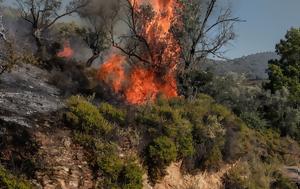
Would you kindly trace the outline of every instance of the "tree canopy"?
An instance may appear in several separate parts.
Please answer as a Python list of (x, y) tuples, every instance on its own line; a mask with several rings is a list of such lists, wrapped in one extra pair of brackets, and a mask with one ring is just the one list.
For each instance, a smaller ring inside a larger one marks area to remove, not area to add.
[(279, 59), (269, 61), (269, 67), (268, 72), (270, 81), (266, 84), (266, 88), (271, 90), (273, 93), (283, 88), (287, 88), (289, 90), (291, 99), (297, 102), (297, 105), (300, 101), (300, 28), (293, 28), (288, 31), (284, 39), (281, 40), (279, 44), (276, 45), (276, 53), (282, 57)]

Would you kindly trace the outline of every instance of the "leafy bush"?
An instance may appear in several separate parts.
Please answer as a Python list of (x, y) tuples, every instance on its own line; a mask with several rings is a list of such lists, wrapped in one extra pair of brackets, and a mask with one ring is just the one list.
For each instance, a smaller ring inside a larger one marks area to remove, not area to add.
[(261, 118), (261, 115), (257, 112), (242, 112), (240, 116), (242, 120), (244, 120), (247, 125), (252, 128), (257, 129), (263, 129), (268, 128), (268, 124), (266, 120), (263, 118)]
[(67, 106), (68, 104), (69, 111), (66, 115), (66, 119), (77, 129), (84, 132), (89, 134), (93, 134), (98, 135), (96, 134), (106, 135), (110, 133), (113, 127), (107, 120), (105, 120), (96, 107), (82, 97), (78, 96), (72, 96), (67, 102)]
[(1, 165), (0, 168), (0, 184), (1, 188), (10, 189), (29, 189), (33, 188), (27, 181), (20, 179), (17, 178), (8, 173)]
[(126, 115), (125, 111), (122, 110), (111, 105), (112, 104), (105, 103), (101, 103), (99, 107), (99, 110), (102, 115), (108, 120), (115, 122), (122, 125), (125, 125), (126, 121)]
[(153, 143), (149, 146), (148, 152), (149, 154), (149, 158), (152, 160), (150, 161), (156, 165), (160, 165), (163, 167), (168, 166), (172, 161), (176, 160), (177, 154), (177, 150), (175, 145), (172, 140), (167, 137), (160, 137), (156, 139), (155, 139)]
[(133, 162), (128, 162), (123, 168), (123, 169), (120, 176), (121, 188), (126, 189), (142, 189), (143, 187), (142, 178), (144, 173), (142, 169), (137, 163)]
[(155, 183), (155, 181), (160, 179), (165, 173), (164, 171), (166, 167), (170, 165), (170, 163), (171, 163), (176, 160), (177, 155), (177, 151), (176, 147), (174, 143), (170, 138), (166, 137), (159, 137), (154, 140), (152, 144), (149, 145), (148, 150), (147, 159), (148, 157), (148, 166), (150, 178), (151, 182)]
[(96, 154), (96, 165), (101, 171), (105, 176), (105, 177), (101, 185), (107, 188), (112, 188), (137, 189), (142, 189), (142, 181), (143, 171), (141, 167), (132, 158), (126, 161), (122, 160), (117, 154), (117, 150), (115, 145), (105, 143), (107, 144), (102, 144), (98, 145)]
[(95, 154), (96, 156), (95, 161), (95, 166), (96, 166), (106, 175), (112, 180), (110, 181), (116, 182), (120, 173), (122, 169), (122, 161), (118, 155), (116, 147), (114, 144), (102, 143), (98, 143), (97, 146), (97, 150)]
[(124, 161), (119, 155), (119, 146), (111, 139), (114, 137), (104, 137), (110, 134), (113, 128), (111, 121), (115, 123), (116, 126), (120, 124), (125, 124), (126, 118), (125, 120), (126, 115), (124, 111), (112, 106), (112, 105), (106, 103), (102, 103), (99, 108), (95, 106), (85, 98), (78, 96), (72, 96), (67, 102), (69, 112), (66, 113), (66, 121), (75, 129), (74, 136), (75, 141), (87, 148), (89, 156), (90, 165), (94, 168), (97, 176), (102, 175), (98, 180), (99, 188), (125, 188), (142, 189), (142, 180), (143, 172), (141, 168), (134, 160)]

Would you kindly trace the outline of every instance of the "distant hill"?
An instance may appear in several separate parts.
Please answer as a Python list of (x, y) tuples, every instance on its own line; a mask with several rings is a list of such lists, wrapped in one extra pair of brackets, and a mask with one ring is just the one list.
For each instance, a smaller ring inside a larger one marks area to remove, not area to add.
[(262, 52), (264, 53), (260, 53), (249, 55), (250, 56), (245, 56), (231, 60), (226, 61), (214, 60), (209, 60), (204, 64), (203, 68), (206, 69), (212, 69), (214, 73), (219, 75), (223, 75), (230, 72), (233, 72), (241, 74), (245, 74), (248, 79), (259, 79), (257, 80), (267, 79), (268, 77), (266, 70), (268, 67), (268, 62), (269, 60), (278, 58), (278, 55), (274, 52)]

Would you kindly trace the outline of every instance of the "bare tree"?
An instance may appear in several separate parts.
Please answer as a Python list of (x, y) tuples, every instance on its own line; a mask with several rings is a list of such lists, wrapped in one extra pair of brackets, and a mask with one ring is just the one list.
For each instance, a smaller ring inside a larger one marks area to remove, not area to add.
[(34, 38), (36, 43), (37, 49), (37, 54), (39, 57), (43, 57), (44, 45), (43, 36), (45, 32), (59, 20), (64, 17), (71, 14), (77, 12), (81, 8), (87, 5), (88, 0), (75, 0), (71, 1), (69, 5), (63, 10), (63, 0), (16, 0), (21, 14), (22, 18), (31, 25), (31, 34)]
[[(160, 40), (158, 34), (160, 29), (159, 26), (154, 26), (152, 29), (157, 31), (152, 31), (152, 35), (147, 34), (147, 27), (150, 22), (154, 19), (155, 13), (152, 6), (148, 4), (143, 5), (139, 4), (137, 0), (125, 0), (125, 4), (124, 9), (125, 15), (121, 19), (127, 26), (129, 31), (126, 34), (116, 37), (112, 27), (111, 34), (111, 39), (113, 47), (118, 49), (129, 57), (130, 62), (135, 64), (137, 63), (149, 68), (153, 70), (157, 74), (162, 76), (167, 73), (170, 68), (174, 66), (174, 62), (172, 58), (164, 56), (165, 52), (171, 50), (171, 51), (176, 49), (172, 43), (168, 43), (168, 40)], [(172, 37), (172, 33), (166, 33), (165, 39)]]
[(90, 67), (96, 59), (100, 57), (101, 54), (111, 46), (108, 35), (109, 35), (109, 31), (111, 27), (115, 22), (115, 18), (117, 17), (119, 10), (119, 1), (113, 1), (107, 2), (105, 1), (93, 0), (90, 4), (82, 9), (79, 13), (80, 16), (86, 25), (83, 28), (78, 30), (79, 35), (81, 36), (83, 40), (86, 44), (92, 51), (92, 55), (87, 61), (85, 66)]
[(185, 95), (186, 97), (194, 96), (197, 92), (196, 85), (197, 81), (194, 78), (202, 78), (196, 74), (202, 74), (198, 70), (205, 59), (210, 55), (220, 58), (224, 58), (224, 51), (222, 51), (223, 47), (236, 37), (233, 30), (234, 24), (242, 21), (237, 17), (233, 17), (230, 7), (225, 8), (227, 5), (221, 5), (222, 1), (218, 0), (183, 0), (181, 1), (184, 5), (183, 8), (179, 9), (179, 13), (182, 17), (182, 23), (178, 26), (175, 25), (172, 29), (177, 38), (180, 43), (182, 49), (181, 53), (182, 63), (178, 68), (178, 83), (181, 94)]
[(233, 28), (234, 24), (243, 21), (236, 17), (232, 17), (232, 12), (230, 8), (224, 8), (224, 6), (217, 6), (222, 1), (214, 0), (182, 0), (183, 5), (184, 3), (184, 8), (179, 11), (182, 16), (183, 23), (181, 28), (175, 32), (178, 36), (178, 40), (180, 41), (182, 48), (182, 56), (184, 65), (182, 69), (186, 70), (194, 66), (200, 62), (196, 60), (205, 58), (210, 54), (220, 58), (224, 58), (223, 53), (221, 50), (227, 43), (234, 39), (235, 35)]
[[(218, 57), (223, 57), (220, 51), (228, 42), (234, 39), (235, 35), (233, 29), (234, 24), (241, 21), (238, 17), (232, 17), (231, 9), (218, 6), (218, 0), (181, 0), (177, 1), (184, 6), (178, 6), (177, 14), (182, 20), (178, 22), (174, 21), (174, 22), (170, 32), (172, 36), (173, 34), (181, 47), (181, 61), (180, 72), (185, 72), (199, 63), (199, 60), (204, 58), (211, 54)], [(149, 65), (154, 62), (156, 62), (157, 69), (164, 69), (161, 65), (168, 66), (168, 62), (160, 62), (163, 60), (157, 60), (157, 57), (162, 57), (161, 54), (171, 44), (155, 43), (153, 45), (153, 41), (149, 41), (143, 34), (144, 25), (148, 20), (152, 18), (153, 14), (151, 7), (147, 6), (143, 7), (140, 11), (136, 11), (138, 8), (137, 0), (126, 0), (126, 18), (121, 20), (125, 22), (129, 29), (128, 35), (119, 36), (117, 39), (112, 31), (111, 37), (113, 46), (119, 49), (129, 57)]]
[[(234, 24), (242, 21), (237, 17), (233, 17), (231, 9), (219, 3), (225, 3), (220, 0), (177, 0), (178, 4), (176, 12), (176, 16), (169, 31), (169, 37), (174, 37), (176, 41), (180, 46), (181, 50), (178, 57), (180, 64), (177, 65), (178, 82), (180, 93), (186, 96), (192, 96), (196, 93), (193, 87), (193, 82), (190, 74), (195, 71), (195, 68), (200, 67), (202, 60), (211, 55), (224, 59), (222, 48), (236, 37), (233, 28)], [(171, 47), (173, 45), (164, 41), (150, 40), (144, 34), (145, 24), (151, 20), (155, 14), (150, 6), (137, 7), (141, 5), (139, 5), (137, 0), (126, 0), (125, 18), (121, 19), (128, 26), (129, 30), (128, 34), (116, 37), (112, 30), (111, 35), (112, 45), (126, 54), (133, 63), (140, 62), (147, 66), (151, 66), (154, 71), (159, 75), (165, 74), (167, 70), (171, 68), (174, 59), (167, 60), (162, 59), (164, 51), (170, 48), (176, 52), (176, 47)]]

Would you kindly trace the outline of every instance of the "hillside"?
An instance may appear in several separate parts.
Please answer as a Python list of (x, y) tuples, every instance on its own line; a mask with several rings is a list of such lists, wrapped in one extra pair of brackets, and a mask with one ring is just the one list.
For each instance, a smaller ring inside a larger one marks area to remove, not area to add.
[(226, 61), (215, 60), (211, 60), (207, 61), (204, 65), (204, 69), (212, 69), (214, 73), (220, 75), (224, 75), (225, 73), (232, 72), (240, 74), (245, 74), (247, 78), (252, 79), (257, 79), (261, 80), (269, 78), (268, 77), (266, 70), (268, 67), (268, 62), (269, 60), (278, 58), (278, 55), (274, 52), (262, 52), (264, 53), (259, 53), (241, 57), (242, 58), (238, 58)]
[[(79, 96), (74, 96), (67, 99), (61, 95), (61, 91), (48, 83), (49, 73), (33, 66), (17, 67), (12, 73), (4, 74), (0, 80), (1, 93), (0, 98), (0, 128), (0, 156), (1, 164), (14, 175), (28, 179), (24, 187), (15, 183), (24, 183), (19, 180), (14, 180), (7, 171), (0, 167), (0, 183), (14, 188), (27, 189), (43, 188), (47, 189), (58, 188), (98, 188), (146, 188), (166, 189), (178, 187), (185, 188), (223, 188), (242, 184), (265, 188), (273, 178), (275, 184), (281, 182), (288, 183), (282, 175), (266, 176), (268, 167), (277, 164), (271, 171), (277, 174), (278, 170), (285, 169), (290, 178), (294, 178), (294, 172), (284, 166), (289, 165), (298, 167), (300, 149), (298, 143), (286, 137), (282, 137), (271, 131), (259, 132), (246, 126), (241, 120), (228, 109), (214, 101), (211, 97), (201, 94), (194, 101), (188, 101), (182, 98), (176, 98), (171, 100), (159, 99), (157, 103), (140, 106), (125, 106), (121, 104), (113, 105), (106, 102), (96, 103), (100, 99), (86, 98)], [(245, 174), (250, 177), (243, 183), (239, 183), (235, 180), (243, 179)], [(240, 165), (245, 170), (239, 170)]]
[[(221, 7), (221, 0), (124, 0), (35, 0), (19, 0), (10, 8), (5, 6), (9, 0), (0, 0), (0, 189), (299, 189), (300, 183), (300, 29), (292, 28), (275, 48), (280, 57), (273, 52), (264, 52), (229, 60), (211, 58), (223, 51), (236, 35), (233, 25), (243, 21), (234, 15), (230, 8)], [(257, 45), (265, 44), (261, 39)]]

